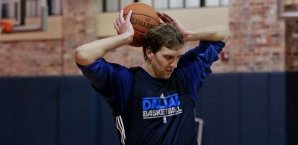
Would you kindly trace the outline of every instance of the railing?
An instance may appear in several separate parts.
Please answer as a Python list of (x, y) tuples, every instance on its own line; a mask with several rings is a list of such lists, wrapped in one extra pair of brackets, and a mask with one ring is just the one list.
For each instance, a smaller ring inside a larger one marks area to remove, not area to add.
[[(39, 31), (43, 31), (47, 30), (48, 26), (48, 6), (47, 2), (50, 2), (47, 0), (4, 0), (0, 0), (1, 7), (0, 11), (4, 10), (2, 14), (1, 12), (1, 18), (11, 19), (9, 20), (12, 21), (13, 25), (12, 32), (18, 32)], [(36, 17), (40, 19), (40, 23), (36, 25), (27, 25), (26, 22), (26, 18), (28, 17)], [(4, 9), (1, 8), (4, 4)]]
[[(4, 18), (15, 19), (18, 21), (20, 19), (21, 15), (25, 15), (25, 17), (40, 17), (42, 14), (42, 10), (40, 9), (41, 3), (41, 1), (39, 0), (0, 0), (0, 18)], [(48, 7), (48, 14), (51, 15), (61, 15), (62, 13), (62, 0), (46, 0), (46, 3)]]
[(113, 12), (118, 11), (122, 8), (126, 6), (128, 4), (134, 2), (142, 2), (150, 5), (156, 9), (166, 9), (185, 8), (190, 8), (207, 7), (226, 6), (229, 4), (229, 0), (99, 0), (99, 3), (102, 4), (102, 11), (105, 12)]

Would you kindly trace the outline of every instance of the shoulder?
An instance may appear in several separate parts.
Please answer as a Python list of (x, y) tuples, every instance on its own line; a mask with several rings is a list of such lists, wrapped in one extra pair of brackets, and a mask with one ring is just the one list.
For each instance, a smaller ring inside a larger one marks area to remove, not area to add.
[(141, 67), (133, 67), (129, 68), (129, 71), (133, 74), (134, 74), (138, 73), (141, 69)]

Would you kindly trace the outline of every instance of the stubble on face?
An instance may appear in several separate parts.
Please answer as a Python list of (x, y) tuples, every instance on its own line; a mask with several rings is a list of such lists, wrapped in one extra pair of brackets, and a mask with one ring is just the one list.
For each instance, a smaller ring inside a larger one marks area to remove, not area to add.
[(181, 49), (170, 49), (166, 47), (162, 47), (158, 52), (154, 54), (154, 56), (151, 61), (152, 69), (153, 70), (156, 77), (158, 78), (165, 79), (169, 79), (171, 76), (174, 70), (177, 66), (178, 61), (181, 54)]

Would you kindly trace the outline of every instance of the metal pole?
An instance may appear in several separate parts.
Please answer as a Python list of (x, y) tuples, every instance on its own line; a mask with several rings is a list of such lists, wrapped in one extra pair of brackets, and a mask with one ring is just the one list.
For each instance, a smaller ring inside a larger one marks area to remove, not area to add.
[(200, 7), (205, 7), (205, 0), (200, 0)]
[(219, 0), (219, 6), (223, 6), (223, 0)]
[(20, 25), (25, 25), (26, 10), (26, 0), (20, 0)]
[(48, 7), (46, 1), (47, 0), (42, 0), (41, 3), (41, 28), (43, 31), (47, 31), (48, 27)]
[(2, 0), (0, 0), (0, 19), (2, 19)]
[(101, 1), (103, 2), (102, 5), (102, 9), (103, 11), (101, 12), (107, 12), (107, 6), (106, 8), (107, 3), (106, 0)]

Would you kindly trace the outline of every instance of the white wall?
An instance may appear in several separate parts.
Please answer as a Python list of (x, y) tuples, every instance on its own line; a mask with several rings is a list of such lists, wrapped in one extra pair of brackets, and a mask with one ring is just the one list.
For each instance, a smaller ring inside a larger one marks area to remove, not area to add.
[[(207, 8), (187, 9), (180, 9), (164, 10), (164, 11), (172, 16), (176, 17), (180, 22), (188, 28), (193, 29), (197, 29), (201, 27), (212, 25), (228, 25), (229, 20), (228, 11), (228, 7), (215, 7), (211, 8)], [(116, 32), (113, 27), (113, 23), (116, 15), (116, 13), (99, 13), (97, 16), (97, 32), (99, 37), (103, 37), (107, 36), (116, 35)]]

